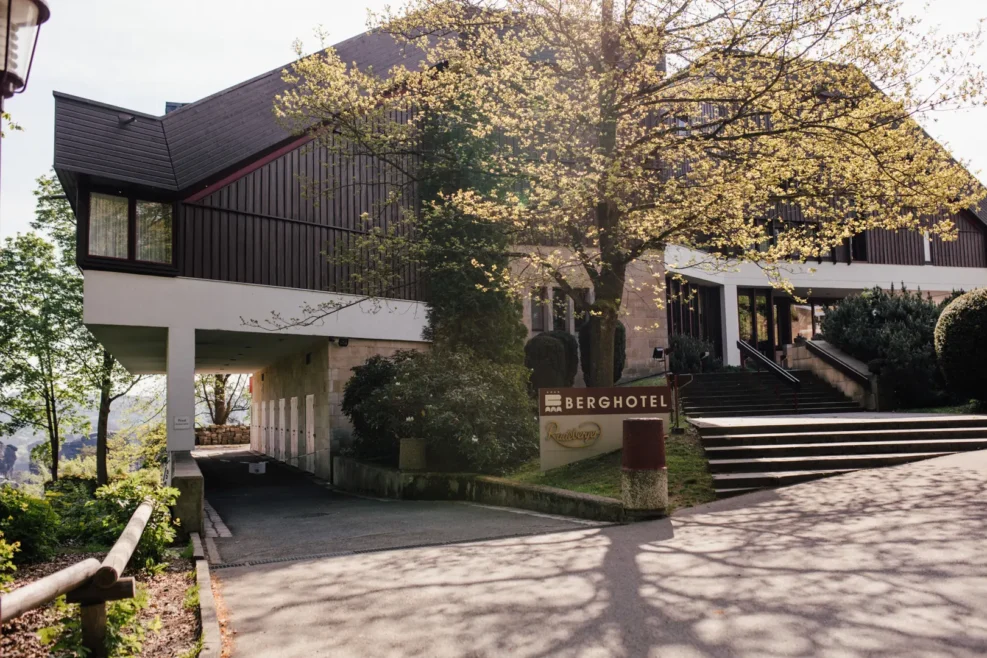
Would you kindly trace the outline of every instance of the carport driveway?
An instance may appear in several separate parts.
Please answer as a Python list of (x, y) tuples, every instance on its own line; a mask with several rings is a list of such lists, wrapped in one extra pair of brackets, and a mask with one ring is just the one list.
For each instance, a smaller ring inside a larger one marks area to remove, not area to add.
[(247, 450), (197, 452), (196, 457), (205, 478), (206, 498), (233, 535), (214, 539), (224, 564), (258, 563), (339, 554), (527, 535), (582, 528), (595, 524), (506, 509), (450, 502), (398, 501), (352, 496), (335, 491), (310, 475), (276, 462), (268, 461), (266, 474), (249, 475), (248, 463), (263, 459)]

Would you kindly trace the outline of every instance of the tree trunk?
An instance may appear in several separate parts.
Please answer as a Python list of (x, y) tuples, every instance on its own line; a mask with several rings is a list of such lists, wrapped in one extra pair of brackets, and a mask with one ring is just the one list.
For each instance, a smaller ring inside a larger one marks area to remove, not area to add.
[(216, 425), (225, 425), (231, 412), (227, 406), (226, 393), (226, 386), (229, 375), (215, 375), (213, 388), (214, 404), (213, 423)]
[(114, 360), (110, 352), (103, 350), (102, 379), (100, 387), (100, 398), (97, 423), (96, 452), (97, 481), (98, 487), (108, 484), (107, 451), (108, 419), (112, 403), (111, 394)]
[(590, 339), (589, 352), (591, 360), (589, 367), (593, 387), (608, 387), (614, 385), (614, 359), (616, 330), (625, 276), (625, 266), (620, 263), (609, 265), (604, 262), (604, 272), (600, 275), (594, 287), (595, 299), (590, 320)]

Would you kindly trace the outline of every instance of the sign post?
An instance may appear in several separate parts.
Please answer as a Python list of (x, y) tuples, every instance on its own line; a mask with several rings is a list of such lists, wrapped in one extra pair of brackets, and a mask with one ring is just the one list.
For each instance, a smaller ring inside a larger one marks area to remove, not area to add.
[(545, 471), (570, 463), (620, 449), (623, 445), (623, 421), (627, 418), (661, 418), (667, 428), (672, 407), (671, 389), (667, 386), (653, 387), (561, 388), (539, 389), (540, 456), (541, 471)]
[(623, 421), (623, 443), (621, 480), (622, 500), (625, 513), (639, 519), (663, 515), (668, 505), (668, 485), (663, 420), (655, 418), (628, 418)]

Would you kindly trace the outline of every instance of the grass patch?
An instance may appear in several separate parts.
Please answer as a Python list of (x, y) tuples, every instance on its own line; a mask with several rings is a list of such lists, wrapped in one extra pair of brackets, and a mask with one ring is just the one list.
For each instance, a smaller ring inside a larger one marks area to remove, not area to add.
[[(554, 487), (568, 490), (619, 499), (621, 495), (621, 450), (573, 463), (541, 474), (539, 459), (531, 460), (515, 471), (503, 477), (519, 482)], [(669, 482), (669, 514), (676, 509), (689, 507), (714, 500), (715, 496), (705, 456), (695, 430), (691, 428), (684, 434), (668, 436), (666, 440), (666, 452)]]
[(623, 386), (633, 387), (654, 386), (663, 386), (667, 385), (667, 378), (663, 375), (658, 375), (656, 376), (648, 377), (623, 384)]
[(199, 608), (200, 601), (199, 594), (199, 588), (198, 584), (194, 584), (186, 590), (183, 602), (183, 607), (188, 610), (194, 610)]

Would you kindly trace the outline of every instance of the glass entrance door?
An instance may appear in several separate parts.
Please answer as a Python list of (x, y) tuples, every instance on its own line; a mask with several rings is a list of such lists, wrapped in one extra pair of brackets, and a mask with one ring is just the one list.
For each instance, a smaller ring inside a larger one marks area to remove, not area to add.
[(766, 356), (774, 360), (776, 339), (775, 335), (774, 310), (772, 303), (772, 293), (771, 289), (738, 288), (738, 314), (740, 334), (740, 339), (753, 346)]

